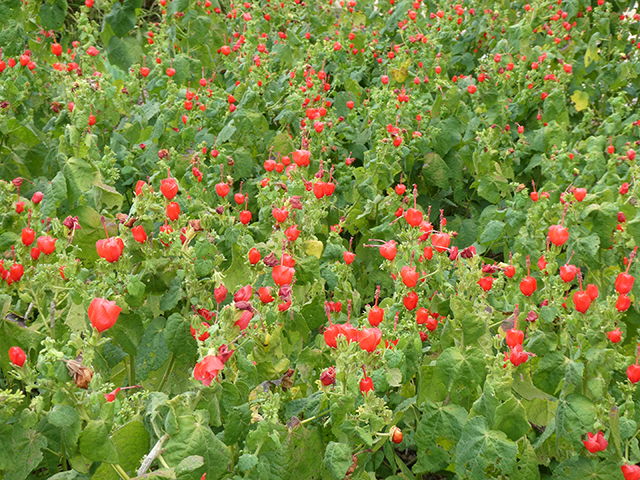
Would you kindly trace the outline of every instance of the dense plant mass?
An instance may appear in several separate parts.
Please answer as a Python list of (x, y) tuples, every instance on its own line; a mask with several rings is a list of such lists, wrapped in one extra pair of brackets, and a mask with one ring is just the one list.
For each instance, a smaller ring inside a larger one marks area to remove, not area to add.
[(56, 0), (36, 1), (0, 0), (0, 252), (0, 472), (9, 480), (33, 478), (126, 480), (146, 474), (175, 479), (541, 479), (640, 479), (640, 391), (638, 283), (640, 230), (638, 174), (640, 17), (627, 0), (564, 0), (531, 2), (398, 0), (263, 0), (232, 4), (209, 0)]

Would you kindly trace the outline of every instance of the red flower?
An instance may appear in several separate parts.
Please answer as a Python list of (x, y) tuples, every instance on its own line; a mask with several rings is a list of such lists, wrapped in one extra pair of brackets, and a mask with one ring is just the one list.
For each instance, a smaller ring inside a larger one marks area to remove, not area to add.
[(621, 341), (621, 332), (620, 330), (617, 326), (616, 329), (607, 332), (607, 335), (609, 339), (612, 343), (617, 343)]
[(636, 465), (629, 465), (628, 463), (621, 466), (621, 469), (624, 476), (625, 480), (640, 480), (640, 466)]
[(511, 350), (509, 357), (509, 361), (516, 367), (526, 362), (529, 358), (527, 352), (524, 352), (521, 344), (519, 344), (514, 346)]
[(132, 228), (131, 231), (135, 240), (139, 243), (143, 243), (147, 241), (147, 235), (142, 225), (139, 225)]
[(218, 356), (208, 355), (200, 362), (195, 365), (193, 374), (195, 379), (202, 381), (204, 386), (209, 386), (214, 378), (217, 380), (218, 374), (224, 367), (224, 364)]
[(10, 362), (19, 367), (23, 366), (26, 360), (26, 355), (24, 351), (20, 347), (14, 346), (9, 349), (9, 356)]
[(620, 312), (626, 311), (630, 307), (631, 301), (629, 297), (625, 294), (621, 294), (618, 298), (615, 305), (617, 310)]
[(279, 311), (282, 312), (286, 311), (291, 305), (291, 300), (288, 301), (280, 304), (278, 306)]
[(252, 289), (251, 285), (246, 285), (237, 291), (234, 295), (234, 302), (248, 301), (251, 299), (252, 293)]
[(412, 310), (416, 308), (419, 298), (418, 294), (414, 291), (410, 291), (403, 299), (403, 303), (406, 309), (408, 310)]
[(331, 385), (335, 383), (335, 375), (336, 377), (335, 367), (331, 366), (333, 367), (330, 367), (326, 370), (321, 373), (320, 378), (320, 379), (323, 384), (323, 385), (327, 386)]
[(178, 192), (179, 188), (177, 182), (174, 178), (169, 178), (161, 180), (161, 193), (169, 200), (174, 198)]
[(96, 247), (98, 255), (106, 260), (111, 263), (116, 262), (120, 257), (124, 249), (124, 243), (121, 238), (117, 237), (112, 237), (106, 239), (98, 240), (96, 243)]
[(229, 350), (227, 345), (224, 344), (219, 347), (218, 354), (218, 356), (223, 363), (227, 363), (226, 362), (232, 355), (234, 351), (235, 350)]
[(228, 291), (225, 285), (221, 284), (220, 286), (214, 289), (214, 296), (218, 304), (222, 303), (226, 299)]
[(341, 325), (336, 324), (332, 324), (330, 327), (326, 328), (323, 334), (325, 342), (329, 347), (333, 348), (337, 348), (337, 336), (344, 333)]
[(446, 233), (439, 233), (437, 234), (433, 234), (431, 237), (432, 244), (436, 251), (440, 253), (444, 252), (449, 247), (451, 240), (450, 235)]
[(122, 389), (119, 387), (117, 388), (111, 392), (104, 395), (107, 402), (112, 402), (115, 400), (117, 393)]
[(381, 331), (376, 327), (372, 327), (358, 332), (358, 342), (361, 348), (366, 351), (370, 353), (374, 351), (379, 344), (381, 339)]
[(260, 299), (263, 304), (267, 304), (273, 302), (274, 300), (273, 296), (271, 295), (271, 291), (270, 287), (260, 287), (258, 290), (258, 294), (260, 297)]
[(295, 271), (293, 268), (282, 265), (278, 265), (272, 269), (272, 277), (274, 281), (278, 286), (289, 285), (293, 278)]
[(49, 255), (55, 251), (55, 243), (57, 239), (47, 235), (48, 236), (42, 236), (38, 237), (37, 242), (37, 246), (40, 251), (46, 255)]
[(300, 167), (305, 166), (309, 166), (310, 162), (310, 158), (311, 152), (307, 150), (295, 150), (291, 155), (296, 165)]
[[(136, 196), (143, 196), (143, 190), (142, 190), (145, 185), (147, 185), (146, 182), (142, 181), (143, 180), (138, 180), (135, 187), (134, 192)], [(154, 187), (150, 186), (150, 189), (153, 194), (153, 188)]]
[(620, 294), (628, 294), (631, 290), (633, 286), (635, 279), (632, 275), (622, 272), (617, 277), (615, 281), (615, 287), (616, 291)]
[(493, 278), (489, 276), (487, 277), (483, 277), (477, 282), (480, 286), (485, 292), (491, 290), (493, 282)]
[(241, 315), (239, 319), (233, 324), (241, 329), (239, 330), (245, 330), (247, 327), (253, 316), (252, 312), (248, 310), (244, 310)]
[(590, 432), (587, 433), (588, 439), (583, 441), (584, 445), (590, 453), (595, 453), (601, 451), (603, 451), (607, 448), (608, 444), (607, 440), (603, 437), (602, 431), (598, 431), (598, 432), (595, 436)]
[(92, 325), (100, 332), (101, 332), (110, 328), (115, 324), (122, 308), (116, 305), (115, 301), (110, 301), (103, 298), (95, 298), (91, 303), (88, 309), (88, 314)]
[(202, 324), (198, 329), (198, 333), (193, 327), (192, 325), (190, 328), (190, 332), (194, 339), (196, 339), (196, 333), (200, 334), (198, 338), (201, 342), (209, 338), (209, 334), (208, 329), (210, 326), (210, 324), (206, 322), (202, 322)]

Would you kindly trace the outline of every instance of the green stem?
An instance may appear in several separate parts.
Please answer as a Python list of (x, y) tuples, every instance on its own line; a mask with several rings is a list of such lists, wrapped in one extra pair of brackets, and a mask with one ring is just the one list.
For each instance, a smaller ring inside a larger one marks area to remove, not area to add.
[(169, 469), (171, 468), (168, 464), (164, 459), (161, 454), (159, 456), (158, 454), (158, 459), (163, 466), (164, 468)]
[(119, 464), (111, 464), (112, 467), (120, 477), (124, 480), (130, 480), (130, 478), (122, 468)]
[(165, 373), (157, 390), (157, 391), (161, 392), (165, 384), (175, 365), (176, 359), (175, 354), (171, 351), (169, 362), (169, 364)]
[(196, 409), (198, 404), (202, 397), (202, 390), (199, 390), (195, 398), (194, 397), (193, 407), (194, 411)]
[(129, 385), (135, 385), (136, 380), (135, 367), (135, 357), (136, 356), (130, 355), (128, 364), (129, 370), (128, 374), (129, 378)]
[(61, 460), (63, 471), (69, 470), (68, 469), (68, 467), (66, 458), (66, 454), (64, 444), (65, 443), (61, 442)]
[(308, 418), (301, 421), (300, 424), (304, 424), (320, 417), (330, 412), (327, 410), (325, 411), (320, 413), (314, 416)]
[(85, 406), (80, 403), (78, 403), (77, 406), (80, 413), (81, 418), (88, 422), (92, 421), (91, 420), (84, 407)]

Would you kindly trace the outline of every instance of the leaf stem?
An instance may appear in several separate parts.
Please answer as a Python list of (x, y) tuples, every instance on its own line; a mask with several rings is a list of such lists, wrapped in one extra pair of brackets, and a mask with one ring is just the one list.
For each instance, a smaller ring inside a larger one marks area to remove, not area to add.
[(130, 478), (119, 464), (111, 464), (112, 467), (118, 474), (123, 480), (130, 480)]
[(162, 391), (163, 388), (165, 384), (175, 365), (176, 358), (174, 353), (172, 352), (171, 351), (169, 362), (169, 364), (165, 373), (157, 390), (158, 392)]

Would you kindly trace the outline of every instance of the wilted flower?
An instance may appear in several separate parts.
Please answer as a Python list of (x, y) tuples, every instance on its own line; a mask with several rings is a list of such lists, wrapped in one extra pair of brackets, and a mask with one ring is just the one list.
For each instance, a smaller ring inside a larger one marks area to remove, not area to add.
[(63, 222), (64, 226), (71, 230), (81, 230), (82, 228), (79, 222), (79, 217), (77, 216), (73, 217), (70, 215), (68, 216), (67, 216)]

